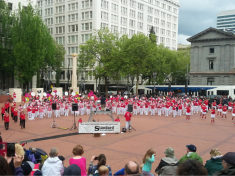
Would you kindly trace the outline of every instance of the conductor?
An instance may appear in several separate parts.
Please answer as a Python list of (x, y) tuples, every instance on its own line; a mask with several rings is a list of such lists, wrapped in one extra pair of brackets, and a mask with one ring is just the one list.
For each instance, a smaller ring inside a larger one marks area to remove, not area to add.
[(131, 120), (132, 114), (128, 111), (127, 111), (124, 116), (126, 119), (126, 129), (129, 130), (127, 129), (131, 130)]

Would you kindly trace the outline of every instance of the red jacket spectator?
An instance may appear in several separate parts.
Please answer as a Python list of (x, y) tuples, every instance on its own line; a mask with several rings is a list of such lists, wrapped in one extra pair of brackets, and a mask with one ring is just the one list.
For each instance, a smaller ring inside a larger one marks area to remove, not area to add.
[(6, 114), (4, 116), (4, 122), (9, 122), (9, 116), (10, 115)]

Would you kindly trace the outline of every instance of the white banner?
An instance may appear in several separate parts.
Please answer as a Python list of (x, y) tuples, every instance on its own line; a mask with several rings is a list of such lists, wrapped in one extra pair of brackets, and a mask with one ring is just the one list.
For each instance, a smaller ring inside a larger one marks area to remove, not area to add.
[(120, 122), (81, 122), (83, 123), (79, 123), (79, 133), (120, 133)]

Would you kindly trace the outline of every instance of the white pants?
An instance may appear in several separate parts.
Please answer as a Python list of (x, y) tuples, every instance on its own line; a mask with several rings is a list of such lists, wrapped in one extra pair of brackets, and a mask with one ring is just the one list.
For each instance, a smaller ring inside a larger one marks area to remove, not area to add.
[(36, 113), (32, 113), (31, 115), (31, 119), (34, 120), (36, 115), (34, 114)]
[(68, 116), (69, 110), (70, 109), (65, 109), (65, 116)]
[(148, 108), (145, 108), (144, 113), (146, 115), (148, 115)]
[(176, 117), (176, 110), (173, 110), (173, 117)]
[(112, 113), (116, 113), (116, 107), (112, 107)]
[(143, 115), (144, 110), (142, 109), (144, 108), (140, 108), (140, 115)]
[(133, 115), (137, 115), (137, 109), (133, 109)]
[(39, 114), (39, 118), (43, 119), (43, 112), (40, 112)]
[(155, 109), (151, 109), (151, 115), (155, 115)]
[(84, 115), (85, 111), (84, 113), (84, 108), (81, 108), (81, 115)]
[(75, 111), (75, 116), (78, 116), (79, 115), (79, 111)]
[(118, 106), (117, 111), (117, 115), (120, 115), (121, 114), (121, 110)]
[(168, 116), (169, 112), (169, 108), (165, 108), (165, 116)]
[(86, 109), (87, 115), (89, 115), (91, 111), (89, 110), (91, 109)]
[(48, 118), (51, 118), (52, 112), (53, 111), (48, 111)]
[(158, 112), (158, 116), (161, 116), (161, 109), (159, 109)]
[(131, 130), (130, 124), (131, 126), (131, 121), (126, 121), (126, 127), (127, 131), (129, 128), (128, 128), (129, 126)]
[(56, 110), (55, 113), (56, 117), (60, 117), (60, 110)]
[(61, 108), (60, 111), (61, 115), (64, 115), (64, 108)]
[(31, 111), (29, 111), (28, 114), (28, 118), (31, 118)]
[(181, 116), (182, 114), (182, 110), (181, 109), (179, 110), (178, 108), (178, 116)]
[(163, 115), (165, 114), (165, 109), (167, 108), (163, 107), (162, 108), (161, 110)]

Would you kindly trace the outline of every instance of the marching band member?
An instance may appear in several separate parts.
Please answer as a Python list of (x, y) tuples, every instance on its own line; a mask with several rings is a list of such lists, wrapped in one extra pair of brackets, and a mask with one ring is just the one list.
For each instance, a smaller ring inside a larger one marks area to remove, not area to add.
[(227, 107), (228, 106), (224, 105), (222, 111), (222, 115), (221, 119), (223, 119), (223, 115), (225, 115), (225, 119), (227, 119), (226, 115), (227, 111)]
[(211, 110), (211, 123), (214, 123), (215, 121), (215, 110), (214, 106)]

